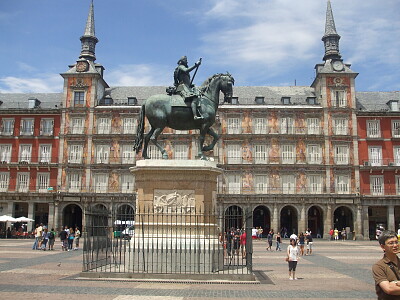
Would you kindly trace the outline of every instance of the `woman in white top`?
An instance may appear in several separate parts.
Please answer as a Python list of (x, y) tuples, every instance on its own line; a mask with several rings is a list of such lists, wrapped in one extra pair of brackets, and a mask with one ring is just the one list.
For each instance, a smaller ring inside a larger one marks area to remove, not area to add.
[[(289, 280), (297, 280), (296, 276), (295, 275), (296, 268), (299, 257), (300, 251), (296, 243), (296, 240), (292, 239), (290, 239), (290, 244), (287, 249), (288, 262), (289, 266)], [(292, 270), (293, 272), (293, 277), (292, 274)]]

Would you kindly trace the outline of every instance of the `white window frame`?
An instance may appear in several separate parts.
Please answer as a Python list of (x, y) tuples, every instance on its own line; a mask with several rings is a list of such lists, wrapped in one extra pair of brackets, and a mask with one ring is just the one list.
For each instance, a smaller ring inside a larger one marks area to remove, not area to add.
[(384, 179), (383, 175), (371, 175), (370, 178), (370, 187), (371, 195), (384, 195)]
[(95, 163), (101, 164), (105, 164), (109, 163), (110, 151), (110, 145), (101, 144), (95, 146), (96, 158)]
[(124, 164), (134, 164), (135, 160), (135, 152), (133, 148), (134, 146), (131, 144), (122, 144), (121, 147), (121, 162)]
[(334, 120), (334, 134), (337, 135), (348, 135), (348, 119), (344, 118), (337, 118), (335, 119)]
[(38, 162), (41, 163), (51, 163), (51, 159), (52, 145), (50, 144), (40, 144), (39, 147), (39, 158)]
[(239, 144), (227, 144), (227, 163), (230, 164), (241, 164), (242, 162), (242, 146)]
[(396, 175), (395, 177), (396, 185), (396, 195), (400, 195), (400, 175)]
[(69, 145), (68, 146), (68, 163), (75, 163), (80, 164), (82, 163), (83, 155), (83, 145), (79, 144), (71, 144)]
[(97, 134), (110, 134), (111, 132), (111, 118), (107, 117), (99, 117), (97, 120)]
[(30, 177), (30, 173), (17, 173), (17, 191), (20, 192), (29, 192)]
[(281, 147), (281, 156), (282, 164), (294, 164), (296, 159), (295, 158), (295, 145), (291, 144), (282, 144)]
[(85, 119), (83, 118), (72, 118), (71, 121), (71, 128), (70, 133), (73, 134), (83, 134), (84, 132), (84, 123)]
[(394, 146), (393, 149), (394, 163), (396, 166), (400, 166), (400, 146)]
[(347, 107), (347, 95), (346, 90), (342, 90), (334, 89), (332, 92), (331, 97), (332, 95), (332, 105), (333, 107), (342, 108)]
[(369, 162), (371, 165), (372, 166), (382, 166), (382, 147), (380, 146), (369, 146), (368, 149), (368, 156)]
[(1, 128), (1, 134), (7, 136), (12, 136), (14, 133), (14, 125), (15, 121), (14, 118), (4, 118), (2, 119)]
[(226, 177), (226, 185), (227, 193), (230, 194), (240, 194), (242, 189), (242, 178), (241, 174), (237, 173), (233, 173), (231, 174), (227, 174)]
[(311, 145), (307, 145), (307, 163), (312, 164), (320, 164), (322, 161), (322, 153), (321, 146), (317, 144), (309, 144)]
[(281, 117), (280, 120), (280, 133), (283, 134), (294, 134), (295, 130), (294, 125), (294, 119), (291, 117)]
[(26, 135), (33, 135), (34, 131), (34, 119), (32, 118), (23, 118), (22, 120), (21, 118), (20, 135), (28, 136)]
[(42, 120), (41, 118), (40, 129), (40, 135), (47, 136), (49, 136), (53, 135), (54, 125), (54, 119), (47, 118), (43, 118)]
[(309, 174), (307, 176), (308, 192), (311, 194), (322, 194), (322, 180), (323, 176), (319, 174)]
[(367, 137), (372, 138), (380, 138), (381, 136), (380, 120), (367, 120)]
[(349, 146), (347, 145), (335, 145), (334, 148), (334, 160), (336, 165), (345, 165), (349, 164)]
[(94, 174), (93, 175), (93, 184), (94, 192), (103, 193), (107, 193), (108, 189), (109, 174), (107, 173), (96, 173)]
[(81, 191), (82, 179), (82, 174), (77, 172), (78, 173), (69, 173), (68, 176), (68, 192), (79, 192)]
[(258, 194), (267, 194), (268, 192), (268, 184), (269, 180), (268, 175), (255, 175), (254, 178), (254, 185), (255, 193)]
[(294, 194), (296, 190), (296, 180), (295, 175), (291, 174), (285, 174), (281, 175), (281, 183), (282, 193), (285, 194)]
[(123, 125), (122, 132), (124, 134), (136, 134), (136, 119), (133, 117), (124, 117), (122, 120)]
[(173, 152), (174, 158), (174, 159), (179, 160), (187, 160), (189, 156), (189, 148), (187, 144), (175, 144), (173, 148), (174, 154)]
[(0, 163), (10, 163), (11, 161), (12, 149), (12, 145), (10, 144), (4, 144), (0, 145)]
[(41, 193), (47, 193), (50, 185), (50, 173), (44, 173), (41, 172), (37, 173), (37, 178), (36, 183), (38, 192)]
[(241, 119), (238, 117), (230, 117), (228, 118), (227, 119), (227, 134), (240, 134), (241, 132)]
[(264, 164), (268, 163), (268, 146), (265, 144), (256, 144), (253, 146), (254, 156), (254, 162), (257, 164)]
[(32, 158), (32, 144), (22, 144), (20, 145), (19, 154), (19, 162), (26, 163), (30, 163)]
[(320, 134), (320, 119), (318, 118), (307, 118), (307, 134)]
[[(162, 159), (162, 154), (160, 150), (154, 145), (149, 145), (147, 150), (148, 154), (149, 155), (151, 159), (155, 159), (159, 160)], [(161, 145), (162, 147), (164, 146), (162, 145)]]
[[(85, 105), (86, 99), (86, 95), (85, 91), (80, 91), (76, 90), (78, 91), (74, 91), (73, 97), (73, 106), (78, 107), (84, 107)], [(82, 95), (83, 95), (83, 97), (79, 97)]]
[(0, 172), (0, 192), (8, 192), (9, 188), (9, 184), (10, 174), (9, 172)]
[(400, 138), (400, 120), (392, 120), (392, 137), (396, 138)]
[(254, 122), (253, 131), (254, 134), (267, 134), (267, 122), (266, 118), (259, 117), (255, 117), (253, 121)]
[(131, 174), (122, 174), (120, 179), (121, 181), (121, 192), (124, 193), (133, 193), (134, 191), (134, 176)]
[(349, 194), (350, 192), (350, 177), (347, 175), (346, 175), (339, 174), (335, 176), (335, 183), (336, 193), (339, 194)]

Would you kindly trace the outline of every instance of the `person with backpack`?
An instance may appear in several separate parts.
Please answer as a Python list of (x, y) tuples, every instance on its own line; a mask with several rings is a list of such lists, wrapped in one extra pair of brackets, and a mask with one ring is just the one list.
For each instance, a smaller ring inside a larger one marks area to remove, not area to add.
[(62, 229), (59, 234), (62, 245), (62, 251), (67, 251), (68, 249), (68, 242), (67, 237), (68, 239), (68, 234), (66, 230)]
[(44, 251), (46, 250), (48, 239), (49, 241), (49, 233), (47, 228), (45, 227), (43, 230), (42, 236), (42, 240), (41, 247), (40, 249)]
[(48, 250), (54, 250), (54, 245), (55, 241), (56, 233), (54, 230), (54, 229), (53, 227), (49, 233), (48, 241), (49, 245)]

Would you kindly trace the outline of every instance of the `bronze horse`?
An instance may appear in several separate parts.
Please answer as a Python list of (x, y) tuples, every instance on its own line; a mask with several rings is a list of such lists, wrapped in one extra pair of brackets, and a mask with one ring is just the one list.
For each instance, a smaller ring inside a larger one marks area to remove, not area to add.
[[(219, 137), (217, 133), (212, 130), (211, 126), (214, 124), (219, 103), (220, 92), (224, 93), (224, 101), (228, 101), (232, 96), (234, 78), (228, 73), (226, 74), (216, 74), (206, 79), (200, 88), (201, 93), (199, 104), (203, 119), (194, 120), (192, 111), (190, 106), (184, 105), (175, 106), (171, 104), (179, 98), (181, 104), (185, 103), (180, 95), (167, 95), (161, 94), (150, 96), (141, 107), (140, 117), (134, 148), (137, 154), (141, 149), (144, 142), (142, 153), (142, 157), (146, 159), (150, 158), (147, 153), (148, 144), (151, 138), (152, 141), (161, 152), (164, 160), (168, 158), (166, 150), (156, 140), (166, 126), (178, 130), (187, 130), (196, 129), (200, 130), (198, 149), (198, 156), (202, 159), (206, 159), (202, 151), (209, 151), (213, 149)], [(144, 136), (144, 118), (146, 116), (151, 126), (150, 131)], [(213, 139), (210, 145), (204, 145), (205, 135), (207, 134), (211, 135)]]

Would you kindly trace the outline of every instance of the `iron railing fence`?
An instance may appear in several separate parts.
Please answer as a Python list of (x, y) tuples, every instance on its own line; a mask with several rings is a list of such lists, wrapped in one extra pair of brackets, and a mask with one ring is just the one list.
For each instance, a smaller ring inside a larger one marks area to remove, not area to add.
[(125, 205), (110, 215), (106, 210), (91, 209), (86, 212), (86, 228), (87, 234), (84, 244), (84, 251), (83, 272), (121, 273), (160, 274), (191, 274), (250, 275), (252, 271), (252, 243), (251, 236), (252, 214), (230, 209), (224, 213), (219, 213), (215, 210), (195, 207), (141, 207), (135, 211), (129, 205)]

